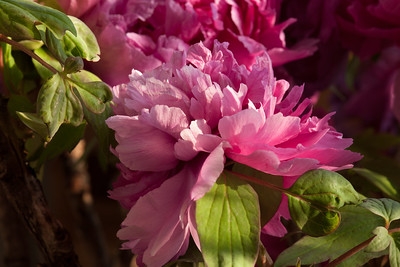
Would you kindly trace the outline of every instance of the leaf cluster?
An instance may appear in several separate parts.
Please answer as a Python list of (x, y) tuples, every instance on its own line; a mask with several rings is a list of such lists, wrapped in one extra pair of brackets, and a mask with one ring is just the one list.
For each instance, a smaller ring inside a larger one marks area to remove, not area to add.
[[(111, 114), (110, 103), (112, 96), (109, 86), (103, 82), (96, 76), (84, 69), (84, 61), (99, 61), (100, 49), (93, 33), (83, 22), (76, 18), (65, 14), (55, 9), (25, 0), (5, 0), (0, 2), (0, 40), (2, 44), (4, 83), (8, 91), (8, 104), (9, 111), (17, 116), (32, 131), (34, 140), (27, 141), (28, 159), (37, 162), (38, 167), (50, 157), (71, 149), (83, 137), (85, 126), (88, 122), (92, 126), (104, 147), (102, 151), (108, 151), (109, 133), (104, 121)], [(108, 153), (104, 152), (103, 157)]]
[[(400, 266), (400, 229), (397, 224), (400, 217), (400, 203), (388, 198), (366, 198), (354, 190), (350, 182), (341, 175), (335, 172), (323, 170), (316, 170), (310, 171), (299, 177), (293, 185), (287, 189), (281, 188), (272, 182), (271, 176), (256, 174), (258, 181), (247, 175), (259, 172), (239, 164), (231, 169), (237, 172), (227, 170), (223, 172), (210, 192), (196, 202), (196, 219), (200, 244), (205, 266), (289, 266), (312, 265), (323, 263), (329, 266), (361, 266), (373, 259), (388, 256), (391, 266)], [(288, 198), (289, 210), (293, 221), (301, 232), (303, 236), (281, 253), (274, 263), (269, 259), (268, 252), (274, 244), (262, 244), (260, 238), (264, 223), (260, 223), (261, 214), (260, 210), (269, 210), (274, 213), (277, 207), (273, 203), (268, 207), (259, 199), (263, 192), (253, 187), (255, 183), (285, 194)]]

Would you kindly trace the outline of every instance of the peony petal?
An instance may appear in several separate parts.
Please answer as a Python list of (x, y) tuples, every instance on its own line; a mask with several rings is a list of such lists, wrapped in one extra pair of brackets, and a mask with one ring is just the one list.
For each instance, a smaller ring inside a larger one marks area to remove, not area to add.
[(222, 143), (212, 151), (206, 159), (201, 169), (196, 182), (191, 193), (191, 199), (195, 201), (199, 199), (204, 196), (204, 194), (208, 192), (216, 181), (222, 172), (224, 168), (225, 158)]
[(173, 148), (175, 140), (172, 136), (140, 121), (137, 117), (114, 116), (106, 120), (107, 126), (116, 131), (116, 140), (119, 143), (115, 149), (121, 162), (132, 170), (149, 171), (161, 171), (168, 170), (176, 166), (178, 162), (173, 153)]
[(129, 212), (122, 224), (122, 229), (118, 231), (117, 236), (121, 239), (130, 241), (123, 244), (124, 248), (131, 249), (133, 253), (142, 255), (142, 262), (149, 266), (161, 266), (166, 263), (171, 259), (183, 254), (186, 250), (189, 237), (189, 226), (182, 222), (188, 218), (182, 218), (181, 208), (189, 206), (190, 198), (190, 192), (195, 180), (195, 172), (188, 166), (178, 174), (168, 179), (158, 188), (153, 190), (139, 199)]

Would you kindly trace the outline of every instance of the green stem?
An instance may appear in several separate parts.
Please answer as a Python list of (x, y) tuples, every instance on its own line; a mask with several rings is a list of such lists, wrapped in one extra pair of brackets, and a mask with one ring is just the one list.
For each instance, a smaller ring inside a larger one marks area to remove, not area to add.
[[(338, 265), (348, 258), (352, 256), (363, 249), (369, 245), (371, 241), (375, 238), (376, 235), (375, 235), (371, 237), (345, 253), (328, 264), (328, 267), (333, 267)], [(388, 229), (388, 233), (400, 232), (400, 228), (394, 228), (392, 229)]]
[(45, 67), (55, 74), (58, 73), (57, 69), (56, 69), (52, 66), (46, 62), (41, 58), (33, 52), (25, 47), (25, 46), (17, 42), (10, 39), (6, 36), (2, 34), (0, 34), (0, 41), (4, 42), (22, 51), (27, 54), (31, 57), (36, 60), (40, 63)]
[(229, 172), (242, 179), (247, 181), (255, 183), (260, 185), (265, 186), (271, 189), (276, 190), (282, 193), (293, 195), (295, 195), (283, 188), (276, 185), (263, 180), (260, 180), (253, 177), (248, 176), (232, 171), (225, 169), (226, 172)]
[(391, 233), (400, 232), (400, 228), (395, 228), (391, 229), (388, 229), (388, 233)]
[(352, 256), (363, 249), (369, 245), (371, 241), (375, 238), (375, 235), (366, 240), (361, 243), (348, 251), (337, 258), (331, 262), (326, 266), (330, 267), (333, 267), (338, 265), (348, 258)]

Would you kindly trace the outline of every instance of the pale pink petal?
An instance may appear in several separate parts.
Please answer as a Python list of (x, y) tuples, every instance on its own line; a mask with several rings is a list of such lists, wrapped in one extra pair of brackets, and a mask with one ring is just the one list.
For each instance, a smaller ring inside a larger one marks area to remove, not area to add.
[(221, 109), (222, 116), (227, 116), (232, 115), (240, 111), (244, 105), (244, 101), (248, 91), (247, 86), (244, 84), (240, 84), (239, 90), (235, 91), (232, 87), (228, 86), (223, 89), (223, 97), (221, 101)]
[(223, 170), (225, 161), (224, 151), (221, 142), (221, 144), (212, 151), (204, 162), (199, 174), (195, 185), (191, 193), (191, 199), (195, 201), (199, 199), (204, 196), (204, 194), (208, 192), (214, 184), (219, 177)]
[(178, 162), (174, 155), (173, 148), (175, 140), (172, 136), (141, 121), (136, 117), (119, 116), (114, 116), (106, 120), (107, 126), (116, 131), (116, 140), (119, 143), (115, 149), (121, 162), (129, 168), (133, 170), (148, 171), (161, 171), (170, 169), (176, 166)]
[(166, 105), (156, 105), (149, 111), (145, 109), (139, 117), (139, 121), (140, 120), (164, 132), (168, 133), (177, 139), (178, 139), (182, 130), (186, 129), (189, 125), (188, 119), (186, 114), (180, 109), (175, 107), (170, 107)]

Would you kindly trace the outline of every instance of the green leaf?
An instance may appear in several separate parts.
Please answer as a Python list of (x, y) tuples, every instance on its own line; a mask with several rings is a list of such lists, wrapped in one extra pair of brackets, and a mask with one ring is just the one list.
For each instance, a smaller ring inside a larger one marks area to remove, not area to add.
[(370, 199), (366, 199), (359, 205), (369, 210), (373, 213), (384, 218), (386, 222), (386, 226), (389, 227), (390, 223), (395, 220), (400, 219), (400, 203), (388, 198), (376, 199), (368, 198)]
[(18, 42), (29, 50), (34, 50), (38, 49), (43, 46), (43, 42), (40, 40), (22, 40)]
[(21, 121), (28, 127), (35, 132), (44, 139), (45, 141), (48, 135), (48, 130), (47, 126), (43, 121), (36, 113), (18, 112), (17, 113), (17, 114)]
[(44, 122), (48, 127), (48, 135), (51, 139), (57, 131), (61, 124), (64, 122), (67, 105), (66, 102), (66, 87), (64, 81), (59, 74), (55, 74), (48, 80), (44, 83), (39, 92), (38, 97), (38, 107), (40, 116)]
[[(282, 194), (279, 191), (271, 189), (268, 187), (255, 183), (249, 182), (258, 195), (261, 214), (260, 220), (262, 226), (266, 224), (275, 214), (280, 204), (282, 198)], [(259, 171), (245, 165), (241, 164), (235, 162), (232, 168), (232, 171), (239, 174), (258, 179), (272, 184), (276, 186), (282, 187), (283, 181), (282, 177), (270, 175)]]
[(6, 86), (9, 90), (14, 91), (18, 91), (20, 85), (23, 78), (23, 74), (21, 70), (19, 69), (13, 56), (12, 55), (12, 49), (11, 45), (6, 44), (2, 42), (3, 62), (3, 78)]
[(72, 87), (72, 85), (67, 82), (65, 83), (68, 85), (66, 93), (67, 104), (66, 115), (64, 121), (64, 122), (69, 123), (70, 123), (75, 126), (77, 126), (81, 124), (83, 120), (84, 116), (82, 106), (79, 99), (74, 93)]
[(338, 173), (324, 170), (314, 170), (306, 173), (299, 178), (288, 191), (289, 210), (292, 218), (303, 232), (309, 235), (314, 236), (326, 235), (334, 231), (340, 225), (340, 215), (337, 210), (346, 204), (357, 203), (360, 201), (360, 196), (346, 179)]
[(38, 108), (40, 117), (48, 127), (48, 138), (51, 139), (57, 131), (63, 122), (70, 123), (76, 126), (82, 123), (83, 115), (82, 107), (77, 97), (73, 93), (71, 89), (71, 85), (66, 81), (59, 74), (55, 74), (48, 80), (44, 83), (39, 92), (38, 99)]
[(382, 226), (378, 226), (372, 233), (376, 235), (365, 249), (366, 252), (380, 252), (385, 250), (390, 244), (392, 239), (388, 232), (386, 228)]
[(400, 234), (399, 232), (395, 232), (391, 234), (392, 238), (389, 250), (389, 256), (390, 266), (393, 267), (400, 267)]
[(101, 81), (101, 79), (97, 76), (94, 74), (90, 72), (85, 70), (81, 70), (81, 71), (74, 73), (72, 73), (68, 75), (71, 79), (71, 80), (76, 81), (83, 83), (87, 83), (97, 81)]
[[(62, 67), (59, 61), (49, 54), (49, 52), (47, 48), (42, 47), (36, 50), (33, 52), (37, 55), (47, 63), (51, 65), (53, 67), (60, 72), (62, 71)], [(55, 74), (47, 68), (45, 67), (39, 62), (34, 59), (32, 59), (32, 61), (38, 73), (43, 80), (47, 80)]]
[(37, 28), (43, 41), (51, 55), (61, 63), (65, 63), (64, 62), (68, 56), (67, 55), (62, 42), (62, 39), (59, 39), (56, 35), (43, 25), (38, 25)]
[(44, 148), (39, 155), (34, 164), (36, 169), (44, 163), (49, 160), (65, 152), (70, 151), (74, 148), (83, 137), (85, 131), (86, 125), (84, 123), (78, 126), (74, 126), (70, 124), (63, 124), (51, 140)]
[(80, 20), (74, 17), (70, 16), (71, 21), (73, 22), (77, 31), (77, 34), (72, 34), (71, 32), (67, 32), (63, 39), (64, 44), (64, 48), (68, 55), (83, 58), (89, 61), (97, 61), (101, 58), (99, 57), (100, 49), (95, 36), (88, 26)]
[[(305, 236), (293, 245), (281, 253), (275, 262), (274, 267), (287, 266), (294, 266), (299, 258), (302, 264), (313, 264), (327, 261), (328, 260), (332, 261), (368, 239), (374, 236), (373, 231), (379, 226), (384, 226), (385, 222), (381, 217), (374, 214), (362, 207), (351, 205), (347, 205), (340, 209), (342, 221), (340, 225), (336, 231), (328, 235), (317, 237)], [(362, 251), (343, 262), (343, 266), (360, 266), (371, 259), (380, 256), (385, 252), (374, 253)]]
[(353, 168), (350, 170), (360, 175), (365, 178), (374, 185), (378, 188), (387, 196), (395, 199), (400, 200), (400, 196), (396, 189), (387, 177), (383, 175), (364, 168)]
[(32, 1), (24, 0), (2, 0), (0, 3), (0, 33), (10, 37), (16, 41), (34, 39), (40, 39), (40, 36), (36, 28), (36, 25), (43, 24), (53, 32), (58, 38), (62, 38), (65, 32), (69, 31), (76, 35), (76, 30), (73, 23), (64, 13), (52, 8), (40, 5)]
[(205, 262), (208, 267), (221, 266), (236, 266), (240, 267), (253, 266), (257, 258), (260, 230), (260, 224), (259, 220), (260, 214), (257, 195), (252, 187), (228, 172), (223, 172), (211, 190), (202, 198), (196, 202), (196, 219), (201, 248)]
[(80, 98), (85, 107), (92, 112), (98, 114), (103, 112), (106, 106), (105, 103), (112, 100), (112, 94), (110, 89), (106, 83), (99, 81), (87, 82), (73, 81), (74, 91)]

